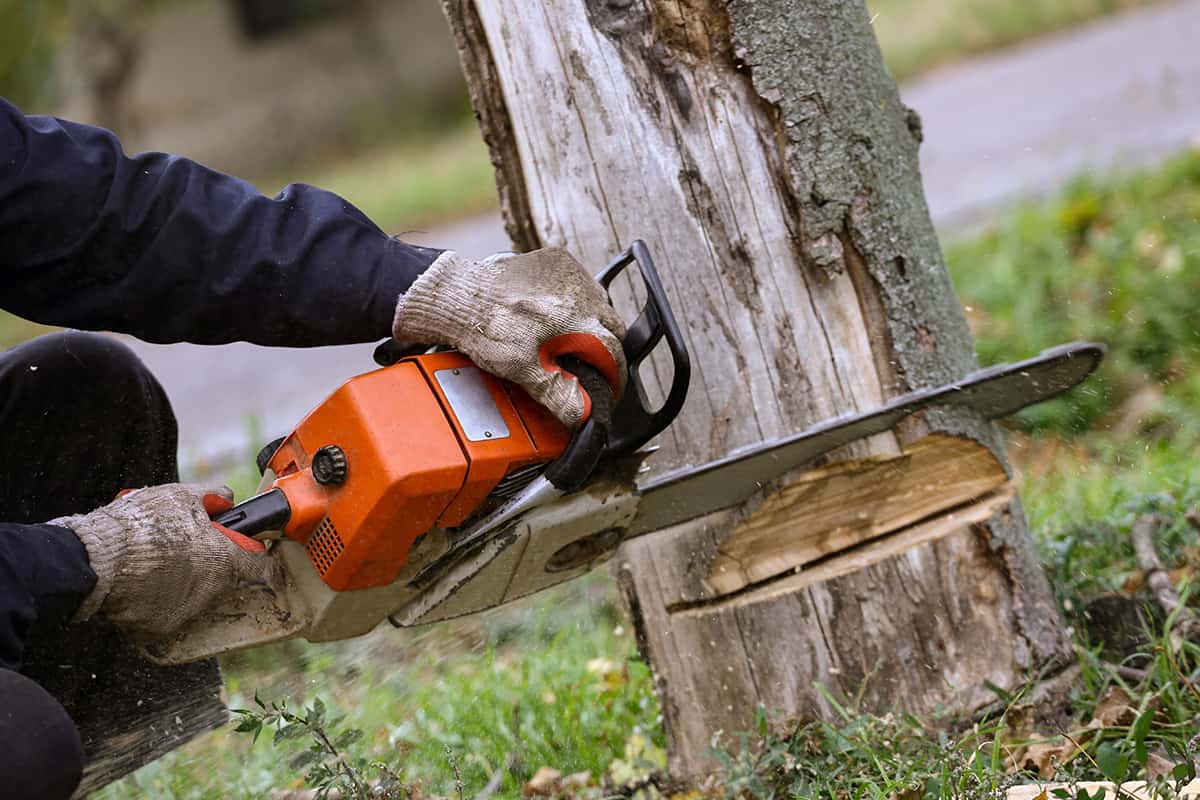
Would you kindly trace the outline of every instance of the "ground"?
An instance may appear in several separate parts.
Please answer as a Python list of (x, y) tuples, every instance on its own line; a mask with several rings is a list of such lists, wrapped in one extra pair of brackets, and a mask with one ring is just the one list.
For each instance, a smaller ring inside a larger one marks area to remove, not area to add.
[[(1093, 638), (1095, 599), (1138, 595), (1140, 576), (1127, 537), (1134, 518), (1151, 509), (1167, 516), (1159, 553), (1185, 579), (1200, 562), (1185, 514), (1200, 498), (1191, 457), (1200, 431), (1195, 362), (1200, 356), (1200, 323), (1190, 301), (1200, 287), (1200, 155), (1189, 155), (1140, 176), (1079, 181), (1051, 202), (996, 215), (995, 206), (1012, 198), (1012, 173), (1042, 194), (1084, 165), (1108, 167), (1126, 150), (1150, 156), (1180, 146), (1199, 130), (1192, 98), (1198, 61), (1186, 32), (1200, 5), (1172, 3), (906, 84), (905, 98), (924, 114), (928, 139), (923, 155), (931, 206), (946, 232), (984, 225), (948, 249), (950, 264), (986, 361), (1011, 360), (1071, 338), (1101, 338), (1113, 344), (1112, 358), (1092, 385), (1072, 398), (1024, 416), (1012, 431), (1012, 452), (1026, 479), (1023, 493), (1043, 559), (1076, 630), (1084, 673), (1071, 722), (1085, 755), (1076, 755), (1053, 730), (1017, 730), (1006, 743), (1001, 719), (944, 740), (928, 732), (929, 720), (867, 718), (847, 708), (843, 725), (799, 727), (787, 738), (728, 732), (718, 743), (727, 767), (718, 785), (751, 796), (832, 796), (833, 787), (861, 786), (863, 797), (979, 797), (983, 786), (1005, 782), (1008, 762), (1030, 752), (1019, 736), (1043, 738), (1069, 774), (1142, 773), (1157, 758), (1182, 760), (1200, 703), (1193, 685), (1200, 662), (1196, 648), (1171, 641), (1152, 620), (1148, 637), (1130, 636), (1136, 655), (1124, 664), (1144, 677), (1122, 677)], [(298, 708), (318, 698), (366, 735), (346, 750), (386, 761), (423, 791), (448, 796), (480, 793), (498, 773), (497, 796), (519, 796), (541, 766), (620, 783), (663, 764), (661, 722), (646, 666), (638, 661), (609, 577), (601, 572), (513, 607), (422, 631), (382, 630), (354, 642), (324, 646), (290, 643), (229, 658), (225, 663), (232, 707), (255, 709), (254, 694)], [(101, 797), (253, 797), (302, 784), (305, 770), (289, 763), (304, 741), (250, 736), (224, 729), (139, 772)], [(365, 163), (384, 163), (393, 180), (379, 183), (361, 163), (314, 165), (313, 178), (349, 194), (399, 231), (417, 227), (441, 214), (417, 202), (429, 188), (405, 198), (389, 194), (417, 169), (428, 170), (430, 185), (479, 187), (487, 164), (466, 128), (447, 137), (444, 157), (389, 146)], [(1079, 78), (1107, 68), (1115, 48), (1139, 64), (1129, 85)], [(1133, 717), (1086, 729), (1112, 699), (1111, 685), (1122, 686)], [(1073, 117), (1113, 113), (1087, 131), (1059, 130), (1045, 118), (1057, 109)], [(336, 378), (315, 360), (286, 367), (319, 392)], [(1007, 149), (1014, 133), (995, 129), (1027, 111), (1024, 128), (1047, 135)], [(244, 454), (248, 420), (233, 413), (227, 441)], [(1120, 124), (1131, 103), (1144, 110), (1145, 126)], [(873, 3), (882, 37), (892, 3)], [(463, 205), (486, 206), (489, 198), (464, 188)], [(266, 401), (291, 392), (286, 383), (265, 388)], [(965, 145), (943, 160), (938, 140)], [(478, 239), (481, 253), (493, 248), (494, 227)], [(1023, 93), (1003, 96), (1005, 82), (1023, 86)], [(244, 467), (236, 477), (244, 494), (250, 480)], [(0, 326), (13, 340), (29, 331)], [(991, 187), (971, 203), (971, 186)], [(1080, 98), (1084, 83), (1101, 93)], [(963, 94), (993, 103), (965, 104)], [(283, 408), (281, 422), (299, 412)]]
[[(843, 724), (801, 724), (787, 737), (727, 731), (716, 743), (726, 765), (716, 787), (754, 797), (833, 797), (856, 786), (860, 797), (986, 798), (991, 788), (1043, 777), (1142, 777), (1148, 769), (1187, 764), (1200, 706), (1200, 647), (1166, 636), (1160, 613), (1138, 621), (1144, 577), (1134, 561), (1129, 535), (1133, 522), (1152, 510), (1167, 520), (1155, 544), (1185, 596), (1200, 558), (1188, 512), (1200, 504), (1200, 481), (1192, 455), (1200, 441), (1200, 405), (1195, 400), (1200, 363), (1200, 314), (1193, 303), (1200, 279), (1200, 152), (1191, 152), (1158, 169), (1113, 180), (1078, 182), (1048, 204), (1024, 206), (1001, 216), (995, 228), (950, 247), (949, 262), (986, 358), (1011, 360), (1071, 338), (1098, 337), (1111, 345), (1108, 363), (1083, 391), (1020, 416), (1009, 430), (1010, 450), (1023, 477), (1023, 494), (1041, 556), (1075, 632), (1083, 673), (1061, 728), (1029, 726), (1016, 695), (996, 694), (1006, 713), (950, 738), (930, 733), (932, 721), (902, 716), (876, 719), (845, 708)], [(347, 750), (387, 762), (420, 791), (455, 797), (457, 780), (473, 795), (499, 775), (496, 796), (514, 797), (545, 766), (595, 787), (604, 775), (617, 784), (663, 765), (661, 721), (648, 670), (638, 657), (609, 576), (603, 571), (557, 590), (475, 618), (416, 631), (379, 630), (366, 638), (336, 645), (290, 643), (229, 658), (225, 663), (233, 707), (254, 709), (254, 694), (298, 708), (318, 698), (366, 735)], [(302, 738), (249, 737), (226, 728), (145, 769), (101, 797), (260, 797), (267, 789), (301, 785), (304, 771), (288, 764), (306, 746)], [(1139, 316), (1140, 300), (1153, 302), (1153, 316)], [(1036, 281), (1020, 265), (1040, 263)], [(1074, 314), (1055, 313), (1069, 302)]]

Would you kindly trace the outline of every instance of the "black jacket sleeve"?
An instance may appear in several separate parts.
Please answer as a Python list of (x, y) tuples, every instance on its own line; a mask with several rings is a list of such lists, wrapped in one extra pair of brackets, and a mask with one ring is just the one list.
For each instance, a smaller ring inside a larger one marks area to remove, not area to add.
[(43, 116), (26, 116), (0, 98), (0, 308), (44, 324), (128, 333), (151, 342), (225, 343), (242, 340), (267, 345), (310, 346), (364, 342), (388, 337), (396, 300), (441, 251), (413, 246), (388, 236), (342, 197), (308, 186), (293, 184), (271, 199), (260, 194), (249, 184), (181, 157), (155, 152), (126, 157), (114, 135), (106, 130)]
[(26, 638), (34, 624), (41, 628), (66, 623), (95, 585), (96, 577), (90, 566), (85, 548), (70, 530), (50, 524), (27, 525), (0, 522), (0, 668), (18, 670), (22, 663)]

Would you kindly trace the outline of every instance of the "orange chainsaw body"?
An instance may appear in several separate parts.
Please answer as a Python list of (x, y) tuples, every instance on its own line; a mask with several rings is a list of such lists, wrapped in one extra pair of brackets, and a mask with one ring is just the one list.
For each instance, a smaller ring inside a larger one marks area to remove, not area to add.
[[(282, 533), (304, 545), (315, 569), (329, 587), (342, 592), (391, 584), (406, 563), (414, 541), (429, 529), (458, 527), (480, 509), (500, 482), (515, 471), (554, 460), (564, 451), (572, 434), (518, 387), (481, 371), (456, 351), (414, 356), (348, 380), (303, 420), (275, 451), (268, 463), (292, 510)], [(319, 481), (312, 460), (323, 447), (340, 450), (338, 481)]]

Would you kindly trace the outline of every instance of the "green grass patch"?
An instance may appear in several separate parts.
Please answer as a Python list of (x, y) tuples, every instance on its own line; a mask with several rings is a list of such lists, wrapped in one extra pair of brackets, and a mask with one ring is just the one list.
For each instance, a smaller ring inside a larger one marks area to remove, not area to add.
[(32, 322), (4, 311), (0, 310), (0, 350), (7, 349), (37, 336), (57, 329)]
[(1057, 728), (1030, 727), (1016, 697), (1006, 712), (953, 733), (907, 713), (877, 717), (838, 706), (835, 720), (799, 722), (785, 736), (767, 729), (765, 721), (754, 736), (741, 736), (735, 745), (722, 753), (721, 796), (758, 799), (791, 798), (819, 800), (1003, 800), (1007, 789), (1018, 785), (1067, 784), (1045, 790), (1044, 799), (1115, 800), (1113, 790), (1081, 790), (1075, 784), (1086, 781), (1148, 781), (1155, 798), (1178, 798), (1180, 789), (1197, 776), (1195, 719), (1200, 712), (1200, 696), (1192, 684), (1200, 667), (1200, 646), (1189, 642), (1176, 644), (1165, 633), (1153, 640), (1142, 660), (1141, 679), (1122, 679), (1115, 667), (1081, 648), (1082, 674), (1075, 700), (1075, 713)]
[(1140, 434), (1168, 436), (1185, 443), (1200, 439), (1200, 293), (1200, 152), (1192, 151), (1161, 168), (1113, 180), (1082, 179), (1052, 203), (1026, 205), (1000, 218), (992, 231), (946, 250), (951, 273), (972, 324), (982, 362), (993, 363), (1031, 355), (1049, 346), (1074, 339), (1098, 339), (1110, 347), (1104, 366), (1080, 392), (1022, 413), (1021, 420), (1030, 427), (1065, 434), (1091, 430), (1126, 438)]
[(1146, 5), (1156, 0), (867, 0), (878, 39), (890, 69), (897, 80), (906, 80), (926, 71), (981, 53), (1004, 47), (1034, 37), (1072, 26), (1125, 9)]
[[(266, 702), (284, 699), (297, 709), (319, 697), (333, 714), (346, 714), (341, 724), (361, 729), (366, 734), (351, 749), (356, 755), (385, 762), (422, 792), (454, 797), (460, 775), (468, 797), (478, 793), (498, 771), (503, 777), (497, 796), (520, 797), (522, 783), (547, 764), (565, 773), (589, 772), (594, 782), (612, 768), (619, 774), (663, 766), (662, 736), (648, 668), (634, 657), (633, 639), (614, 604), (615, 590), (606, 575), (598, 574), (541, 595), (534, 600), (474, 618), (411, 631), (383, 629), (353, 642), (325, 645), (290, 642), (229, 657), (224, 662), (231, 708), (253, 708), (256, 690)], [(305, 770), (288, 764), (307, 744), (290, 738), (274, 744), (268, 734), (255, 741), (227, 726), (143, 769), (99, 794), (99, 798), (263, 798), (270, 789), (300, 786)]]

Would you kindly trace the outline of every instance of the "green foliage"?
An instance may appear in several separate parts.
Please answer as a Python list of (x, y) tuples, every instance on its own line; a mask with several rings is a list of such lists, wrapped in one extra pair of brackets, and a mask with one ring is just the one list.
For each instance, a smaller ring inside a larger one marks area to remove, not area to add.
[(1105, 365), (1089, 383), (1066, 398), (1022, 412), (1021, 421), (1030, 428), (1068, 434), (1113, 426), (1122, 435), (1157, 431), (1191, 443), (1200, 439), (1200, 310), (1200, 206), (1200, 152), (1190, 152), (1160, 168), (1108, 182), (1085, 178), (1072, 185), (1061, 199), (1047, 205), (1028, 205), (1000, 219), (990, 233), (948, 248), (946, 259), (975, 331), (982, 361), (992, 363), (1031, 355), (1051, 345), (1075, 339), (1098, 339), (1110, 346)]
[(66, 21), (66, 0), (0, 0), (0, 95), (21, 107), (32, 111), (53, 96), (56, 58)]
[(1138, 446), (1091, 439), (1077, 448), (1058, 454), (1049, 473), (1029, 478), (1022, 493), (1041, 559), (1060, 600), (1069, 612), (1076, 610), (1089, 598), (1102, 593), (1118, 591), (1138, 572), (1129, 535), (1134, 521), (1145, 512), (1157, 512), (1166, 520), (1156, 539), (1159, 555), (1167, 565), (1200, 565), (1196, 531), (1187, 520), (1188, 512), (1200, 505), (1200, 486), (1194, 449), (1166, 440)]
[[(589, 772), (594, 782), (607, 773), (619, 782), (665, 764), (658, 706), (647, 666), (636, 659), (631, 633), (622, 627), (612, 580), (598, 574), (540, 595), (528, 602), (471, 619), (413, 631), (380, 630), (362, 639), (330, 645), (287, 642), (226, 658), (223, 664), (232, 707), (251, 707), (254, 695), (289, 698), (288, 707), (313, 706), (315, 693), (326, 707), (345, 710), (346, 718), (333, 727), (340, 733), (351, 727), (365, 732), (361, 739), (337, 749), (348, 758), (389, 765), (417, 793), (456, 797), (459, 779), (468, 798), (477, 794), (499, 773), (498, 797), (521, 797), (521, 786), (543, 765), (568, 773)], [(307, 770), (289, 766), (289, 760), (312, 748), (311, 734), (294, 738), (235, 733), (228, 727), (171, 754), (97, 795), (105, 800), (132, 798), (262, 798), (273, 788), (294, 787)]]
[[(1047, 789), (1049, 798), (1112, 798), (1112, 791), (1081, 789), (1077, 784), (1086, 781), (1148, 781), (1154, 798), (1176, 798), (1180, 789), (1197, 776), (1196, 720), (1200, 714), (1200, 692), (1194, 683), (1200, 675), (1200, 645), (1175, 639), (1166, 628), (1153, 633), (1147, 652), (1133, 656), (1145, 677), (1133, 684), (1120, 677), (1116, 667), (1081, 647), (1083, 674), (1075, 701), (1074, 724), (1068, 729), (1049, 733), (1021, 730), (1017, 724), (1025, 715), (1015, 712), (1021, 698), (1010, 698), (1010, 710), (951, 735), (935, 720), (899, 714), (878, 717), (847, 708), (825, 693), (837, 717), (832, 721), (807, 721), (794, 725), (785, 736), (773, 733), (760, 709), (758, 730), (741, 735), (731, 748), (715, 743), (713, 752), (721, 766), (723, 796), (760, 800), (840, 800), (845, 797), (878, 800), (1000, 800), (1013, 785), (1055, 781), (1069, 786)], [(1037, 774), (1034, 747), (1055, 747), (1054, 774)]]
[(1122, 10), (1148, 4), (1156, 0), (866, 0), (889, 68), (899, 81), (967, 56), (992, 50)]
[(936, 732), (926, 722), (908, 714), (879, 717), (850, 711), (827, 696), (839, 717), (835, 722), (813, 721), (795, 725), (788, 735), (780, 737), (768, 730), (765, 713), (760, 708), (756, 735), (740, 734), (735, 748), (727, 749), (714, 741), (713, 753), (722, 770), (721, 784), (728, 796), (758, 800), (782, 798), (879, 798), (940, 798), (970, 800), (1002, 796), (1002, 790), (1012, 784), (1000, 768), (997, 738), (1003, 730), (999, 722), (976, 726), (956, 739)]
[(234, 732), (250, 734), (255, 742), (264, 729), (274, 728), (273, 745), (308, 737), (308, 747), (287, 761), (292, 770), (307, 770), (304, 781), (317, 791), (317, 798), (326, 798), (332, 791), (345, 800), (370, 800), (374, 798), (397, 800), (410, 797), (412, 792), (403, 782), (396, 768), (379, 761), (369, 762), (366, 758), (347, 755), (347, 751), (364, 736), (360, 728), (343, 727), (341, 718), (328, 718), (324, 703), (318, 698), (299, 714), (290, 711), (285, 700), (266, 705), (256, 693), (254, 697), (255, 708), (237, 709), (233, 712), (241, 718)]

